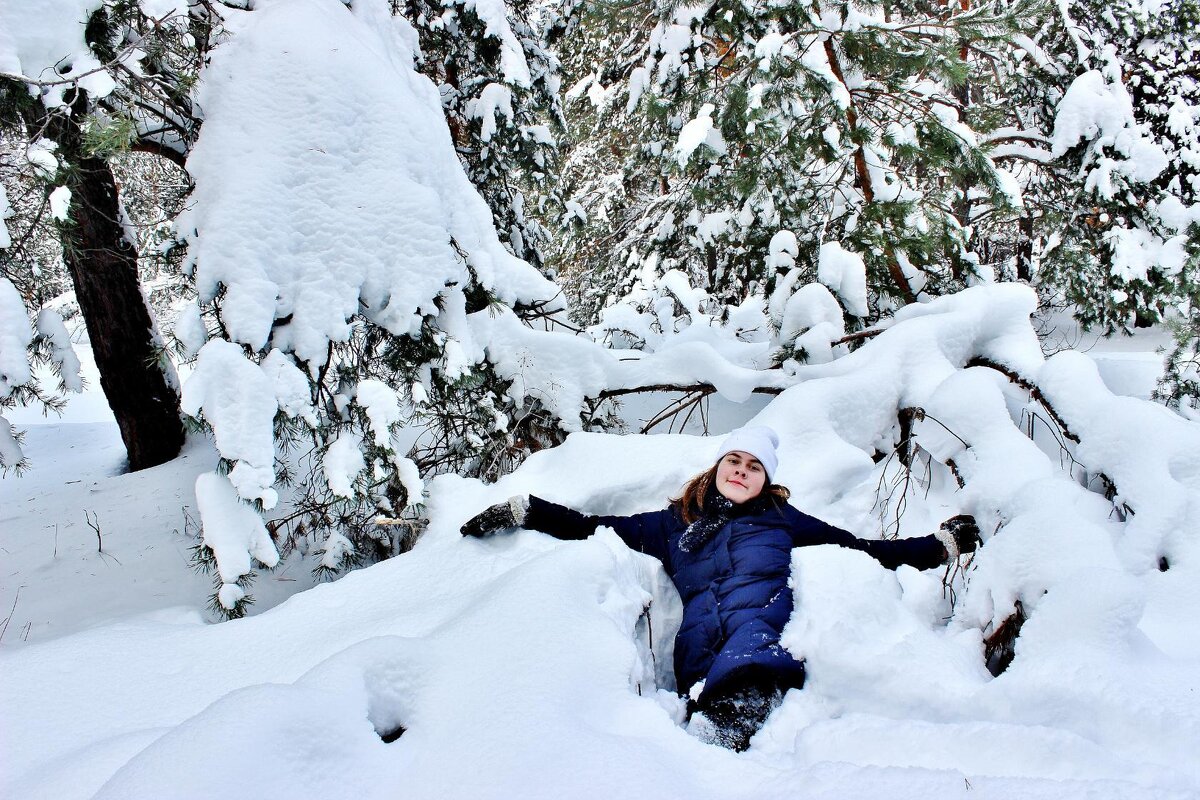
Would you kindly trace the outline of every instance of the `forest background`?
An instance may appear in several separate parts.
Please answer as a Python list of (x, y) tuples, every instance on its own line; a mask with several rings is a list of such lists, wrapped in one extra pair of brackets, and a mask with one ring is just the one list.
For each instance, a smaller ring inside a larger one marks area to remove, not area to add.
[[(55, 2), (53, 31), (32, 18), (50, 9), (10, 2), (2, 103), (4, 375), (2, 406), (41, 404), (52, 411), (81, 383), (66, 324), (85, 328), (134, 471), (174, 458), (188, 428), (211, 427), (223, 457), (215, 485), (229, 514), (247, 500), (269, 523), (241, 531), (230, 546), (268, 564), (302, 540), (324, 555), (314, 567), (330, 575), (404, 550), (420, 527), (422, 482), (444, 471), (493, 480), (571, 431), (619, 427), (611, 402), (621, 394), (673, 388), (681, 397), (655, 423), (695, 408), (716, 389), (703, 368), (684, 382), (606, 379), (562, 403), (523, 376), (466, 322), (485, 308), (561, 336), (578, 332), (603, 346), (653, 352), (691, 327), (713, 328), (732, 341), (768, 343), (750, 367), (769, 373), (837, 358), (871, 337), (901, 308), (980, 284), (1019, 280), (1037, 289), (1041, 313), (1066, 309), (1085, 328), (1111, 336), (1159, 324), (1175, 336), (1155, 397), (1190, 418), (1197, 399), (1200, 138), (1197, 3), (718, 3), (392, 3), (389, 9), (414, 66), (433, 81), (461, 168), (488, 207), (503, 253), (451, 227), (432, 263), (399, 229), (387, 244), (393, 264), (351, 265), (341, 286), (313, 288), (311, 265), (256, 266), (256, 246), (296, 246), (252, 233), (222, 238), (217, 185), (229, 163), (197, 151), (219, 95), (203, 79), (233, 20), (252, 12), (236, 2)], [(219, 570), (217, 608), (238, 616), (248, 564)], [(0, 458), (6, 471), (27, 466), (16, 429), (0, 419)], [(273, 432), (247, 430), (256, 387), (269, 377), (280, 402), (257, 405)], [(248, 114), (301, 114), (312, 96), (238, 109)], [(539, 273), (496, 279), (510, 253)], [(209, 564), (224, 544), (206, 523), (200, 557)], [(365, 223), (334, 207), (324, 215), (351, 235)], [(400, 298), (392, 275), (428, 272)], [(195, 369), (194, 383), (179, 390), (176, 364)], [(395, 532), (374, 524), (379, 514), (408, 521)], [(216, 396), (241, 374), (242, 394)], [(287, 511), (275, 513), (279, 486), (288, 489)], [(249, 134), (279, 137), (268, 124)]]
[[(1200, 613), (1200, 310), (1200, 59), (1196, 0), (1168, 2), (505, 2), (501, 0), (0, 0), (0, 604), (1, 794), (17, 797), (409, 796), (912, 797), (1196, 797), (1200, 717), (1194, 620)], [(792, 555), (793, 614), (782, 643), (808, 666), (805, 690), (789, 694), (744, 756), (720, 751), (691, 736), (669, 662), (680, 602), (660, 566), (602, 530), (584, 542), (557, 542), (532, 531), (465, 541), (457, 528), (486, 505), (530, 492), (590, 513), (654, 510), (711, 461), (715, 436), (752, 420), (780, 432), (780, 475), (797, 507), (865, 538), (921, 535), (957, 512), (979, 519), (983, 546), (943, 571), (891, 570), (840, 548), (799, 548)]]

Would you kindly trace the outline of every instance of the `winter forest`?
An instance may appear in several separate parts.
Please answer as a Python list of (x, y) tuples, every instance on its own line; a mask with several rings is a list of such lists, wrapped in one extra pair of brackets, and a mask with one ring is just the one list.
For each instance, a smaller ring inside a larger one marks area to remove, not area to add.
[[(899, 798), (1200, 798), (1200, 121), (1200, 0), (0, 0), (0, 796), (8, 798)], [(795, 508), (869, 541), (922, 537), (956, 514), (974, 515), (983, 541), (940, 569), (886, 568), (861, 551), (830, 545), (793, 548), (787, 585), (795, 604), (779, 642), (807, 671), (739, 754), (697, 736), (671, 662), (684, 605), (663, 564), (603, 527), (575, 542), (524, 528), (474, 540), (459, 527), (487, 507), (527, 493), (589, 514), (626, 515), (663, 509), (689, 479), (712, 466), (722, 436), (749, 423), (778, 432), (778, 475)]]

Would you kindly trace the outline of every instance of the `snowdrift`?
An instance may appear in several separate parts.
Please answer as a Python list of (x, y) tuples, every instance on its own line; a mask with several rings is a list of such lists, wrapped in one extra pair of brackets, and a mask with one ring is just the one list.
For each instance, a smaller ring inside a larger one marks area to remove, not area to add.
[[(791, 694), (743, 756), (704, 745), (687, 733), (665, 669), (679, 603), (658, 566), (603, 531), (582, 543), (561, 543), (528, 531), (480, 542), (460, 539), (456, 527), (479, 508), (517, 492), (533, 492), (590, 512), (629, 513), (656, 507), (711, 458), (716, 442), (703, 437), (576, 434), (494, 485), (443, 475), (430, 485), (430, 529), (412, 552), (299, 595), (258, 617), (212, 626), (161, 615), (23, 647), (5, 647), (0, 705), (6, 720), (5, 795), (20, 797), (209, 797), (236, 792), (259, 796), (597, 797), (623, 793), (696, 798), (796, 796), (1195, 797), (1200, 781), (1193, 754), (1200, 735), (1196, 644), (1186, 630), (1200, 607), (1195, 550), (1198, 434), (1194, 425), (1152, 404), (1109, 394), (1085, 355), (1066, 352), (1044, 360), (1028, 321), (1033, 294), (1020, 287), (983, 287), (907, 311), (895, 325), (848, 357), (806, 369), (755, 418), (782, 433), (780, 480), (794, 489), (796, 505), (865, 536), (922, 534), (939, 519), (963, 510), (979, 517), (987, 540), (969, 567), (948, 577), (933, 572), (887, 571), (862, 554), (825, 547), (795, 551), (796, 609), (784, 643), (809, 663), (809, 686)], [(994, 679), (984, 667), (982, 638), (1009, 616), (1019, 601), (1028, 616), (1008, 670)], [(898, 408), (918, 407), (911, 474), (892, 453), (899, 436)]]

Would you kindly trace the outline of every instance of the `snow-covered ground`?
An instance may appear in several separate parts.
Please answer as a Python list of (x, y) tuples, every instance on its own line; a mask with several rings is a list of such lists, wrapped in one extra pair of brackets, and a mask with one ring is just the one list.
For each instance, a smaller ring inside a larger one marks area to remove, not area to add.
[[(886, 571), (862, 554), (822, 547), (795, 553), (794, 582), (800, 602), (784, 642), (809, 660), (810, 685), (789, 695), (746, 754), (736, 755), (689, 736), (669, 680), (670, 638), (679, 603), (656, 564), (603, 531), (584, 543), (561, 543), (530, 531), (484, 541), (462, 540), (456, 528), (471, 512), (513, 492), (530, 491), (596, 511), (630, 512), (657, 506), (706, 460), (715, 442), (685, 434), (630, 438), (577, 433), (563, 447), (539, 454), (494, 487), (448, 475), (431, 484), (430, 530), (412, 552), (307, 591), (312, 579), (283, 566), (255, 583), (253, 617), (212, 625), (203, 606), (212, 584), (188, 569), (188, 547), (195, 542), (193, 479), (216, 459), (210, 445), (193, 439), (180, 460), (126, 476), (114, 423), (95, 420), (98, 389), (72, 400), (62, 421), (20, 417), (32, 470), (0, 481), (1, 602), (10, 610), (0, 645), (3, 797), (277, 797), (594, 797), (631, 794), (660, 797), (1200, 797), (1200, 702), (1196, 690), (1200, 654), (1184, 616), (1199, 607), (1193, 564), (1133, 579), (1119, 569), (1097, 574), (1110, 585), (1089, 594), (1085, 583), (1054, 592), (1063, 615), (1046, 608), (1027, 623), (1013, 667), (995, 680), (982, 667), (978, 629), (950, 623), (940, 574)], [(794, 479), (818, 471), (820, 459), (785, 439), (783, 457), (803, 508), (865, 529), (879, 473), (865, 473), (836, 493), (832, 477), (808, 491)], [(950, 487), (935, 484), (913, 514), (917, 518), (961, 503)], [(710, 420), (728, 428), (761, 410), (717, 403)], [(1120, 389), (1144, 396), (1151, 386), (1124, 377)], [(1102, 343), (1092, 351), (1100, 364), (1115, 354)], [(408, 730), (391, 744), (380, 737), (402, 726)], [(99, 521), (102, 549), (84, 515)], [(809, 394), (829, 391), (819, 379)]]
[[(1064, 352), (1045, 358), (1029, 320), (1037, 299), (1027, 286), (985, 285), (900, 310), (888, 329), (850, 354), (823, 309), (841, 318), (830, 288), (811, 284), (758, 309), (760, 339), (708, 326), (693, 308), (692, 323), (642, 353), (605, 350), (586, 338), (527, 329), (507, 310), (467, 314), (451, 235), (509, 302), (557, 291), (527, 265), (513, 261), (489, 229), (487, 210), (458, 170), (434, 87), (411, 70), (411, 33), (382, 3), (256, 2), (204, 78), (205, 129), (189, 166), (198, 182), (191, 216), (197, 275), (203, 295), (227, 286), (234, 339), (320, 358), (366, 299), (375, 323), (394, 333), (441, 295), (458, 368), (484, 355), (514, 384), (518, 402), (537, 388), (544, 406), (577, 425), (579, 403), (606, 388), (708, 380), (721, 392), (709, 401), (707, 419), (715, 435), (753, 419), (781, 433), (779, 478), (802, 509), (863, 536), (926, 534), (941, 519), (966, 511), (980, 519), (985, 544), (960, 571), (890, 571), (858, 552), (826, 547), (797, 549), (791, 570), (796, 609), (783, 643), (807, 662), (809, 683), (789, 694), (744, 755), (705, 744), (687, 731), (668, 667), (680, 603), (657, 563), (630, 551), (610, 531), (578, 543), (522, 530), (483, 541), (461, 538), (458, 526), (475, 512), (515, 493), (532, 493), (594, 513), (633, 513), (663, 506), (686, 479), (712, 464), (714, 439), (667, 430), (661, 436), (574, 434), (493, 485), (444, 474), (427, 483), (428, 529), (411, 552), (318, 586), (297, 553), (256, 580), (251, 617), (216, 624), (205, 607), (212, 580), (190, 571), (189, 548), (198, 541), (195, 486), (218, 452), (202, 436), (171, 464), (129, 475), (85, 346), (78, 351), (91, 388), (70, 403), (62, 420), (42, 420), (35, 411), (4, 414), (27, 433), (25, 476), (0, 478), (0, 797), (55, 798), (1194, 798), (1200, 796), (1200, 427), (1145, 400), (1158, 373), (1160, 334), (1093, 344), (1067, 330)], [(219, 338), (205, 342), (191, 309), (200, 370), (236, 363), (189, 386), (224, 455), (244, 463), (242, 497), (274, 498), (271, 423), (285, 400), (242, 350)], [(983, 639), (1022, 605), (1027, 615), (1011, 666), (994, 678), (984, 667)], [(808, 363), (763, 370), (767, 342), (763, 310), (807, 340)], [(920, 448), (908, 473), (896, 453), (902, 409)], [(631, 428), (654, 415), (654, 398), (626, 399)], [(840, 259), (839, 291), (856, 295), (852, 259)], [(646, 316), (624, 311), (623, 323), (646, 324)]]

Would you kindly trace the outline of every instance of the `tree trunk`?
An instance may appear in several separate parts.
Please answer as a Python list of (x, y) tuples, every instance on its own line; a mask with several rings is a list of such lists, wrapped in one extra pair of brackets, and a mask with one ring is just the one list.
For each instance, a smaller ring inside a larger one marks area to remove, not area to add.
[[(825, 39), (823, 46), (832, 72), (836, 80), (842, 84), (851, 100), (846, 110), (847, 122), (854, 138), (858, 128), (858, 117), (851, 90), (844, 77), (832, 37)], [(885, 245), (888, 273), (905, 304), (913, 304), (918, 300), (897, 258), (891, 245)], [(860, 144), (855, 151), (854, 158), (855, 172), (859, 187), (863, 194), (864, 202), (868, 205), (875, 203), (875, 193), (863, 146)]]
[(1018, 280), (1031, 281), (1033, 272), (1034, 219), (1031, 211), (1027, 211), (1019, 218), (1018, 225), (1019, 234), (1016, 255), (1016, 267)]
[(153, 324), (140, 289), (135, 248), (126, 238), (120, 219), (116, 181), (106, 160), (85, 153), (80, 125), (87, 111), (86, 94), (77, 90), (69, 117), (58, 112), (49, 116), (47, 134), (59, 145), (59, 152), (70, 171), (67, 184), (71, 192), (69, 221), (60, 225), (64, 257), (89, 334), (102, 387), (120, 429), (132, 472), (169, 461), (180, 452), (185, 434), (180, 415), (179, 395), (160, 367), (153, 337)]

